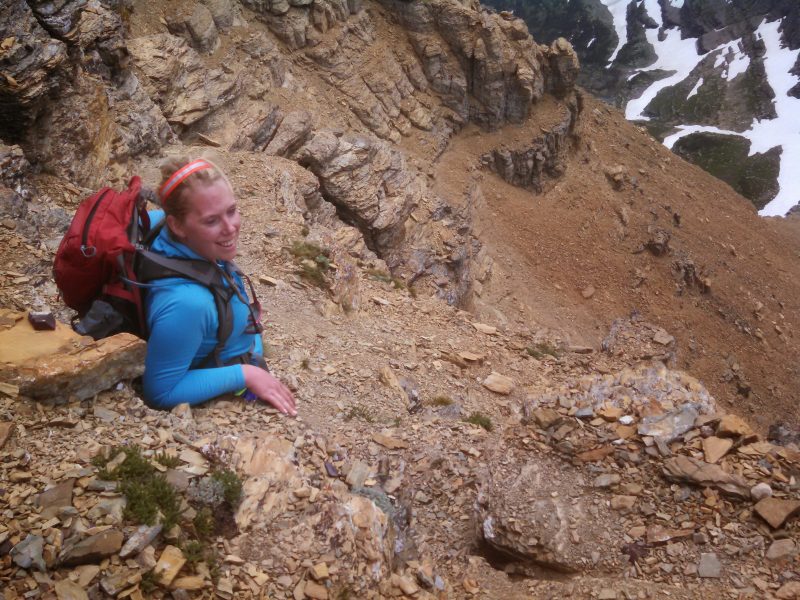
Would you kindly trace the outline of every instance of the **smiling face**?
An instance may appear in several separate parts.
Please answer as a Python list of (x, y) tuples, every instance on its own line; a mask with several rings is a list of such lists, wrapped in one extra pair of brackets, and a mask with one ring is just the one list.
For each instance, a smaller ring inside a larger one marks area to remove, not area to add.
[(188, 210), (183, 218), (178, 218), (172, 215), (167, 215), (167, 224), (175, 237), (203, 258), (212, 261), (222, 260), (229, 261), (236, 256), (241, 219), (233, 193), (225, 179), (220, 178), (208, 184), (202, 183), (194, 185), (188, 195)]

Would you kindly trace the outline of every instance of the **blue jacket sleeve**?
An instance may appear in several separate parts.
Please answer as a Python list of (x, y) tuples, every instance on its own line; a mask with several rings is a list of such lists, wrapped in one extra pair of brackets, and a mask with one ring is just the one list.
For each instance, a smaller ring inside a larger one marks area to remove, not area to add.
[(153, 407), (170, 408), (182, 403), (197, 404), (223, 394), (233, 392), (245, 387), (244, 375), (241, 365), (190, 370), (190, 367), (201, 345), (205, 332), (215, 327), (216, 310), (212, 302), (203, 297), (206, 290), (197, 289), (190, 293), (156, 293), (149, 303), (148, 318), (150, 329), (143, 380), (145, 397)]

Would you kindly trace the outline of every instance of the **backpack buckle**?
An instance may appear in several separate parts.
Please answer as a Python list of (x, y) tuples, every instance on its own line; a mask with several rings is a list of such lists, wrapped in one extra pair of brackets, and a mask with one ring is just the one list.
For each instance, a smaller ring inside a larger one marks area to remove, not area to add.
[(80, 250), (84, 257), (89, 258), (94, 257), (96, 254), (96, 247), (92, 246), (89, 246), (81, 245)]

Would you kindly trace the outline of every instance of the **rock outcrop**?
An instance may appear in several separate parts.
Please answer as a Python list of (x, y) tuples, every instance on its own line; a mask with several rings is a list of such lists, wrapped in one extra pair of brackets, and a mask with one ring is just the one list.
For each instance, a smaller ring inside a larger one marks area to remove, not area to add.
[(530, 189), (538, 193), (542, 191), (547, 181), (559, 178), (564, 174), (568, 157), (573, 148), (574, 129), (579, 117), (579, 101), (568, 103), (563, 120), (541, 135), (532, 140), (530, 144), (519, 147), (508, 147), (504, 144), (481, 157), (482, 164), (505, 180), (513, 185)]
[(35, 119), (47, 95), (59, 85), (55, 75), (67, 58), (67, 47), (65, 43), (50, 36), (37, 21), (25, 0), (11, 0), (0, 9), (0, 30), (3, 36), (0, 54), (3, 71), (0, 81), (0, 125), (3, 140), (18, 141), (23, 137), (26, 129)]

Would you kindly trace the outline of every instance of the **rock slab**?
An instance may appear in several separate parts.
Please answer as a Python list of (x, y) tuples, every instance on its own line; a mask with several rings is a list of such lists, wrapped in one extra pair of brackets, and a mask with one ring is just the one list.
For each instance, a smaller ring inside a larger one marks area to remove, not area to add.
[(769, 497), (761, 500), (756, 504), (754, 508), (757, 514), (763, 518), (772, 528), (777, 529), (781, 527), (789, 518), (800, 512), (800, 501), (794, 500), (788, 500)]

